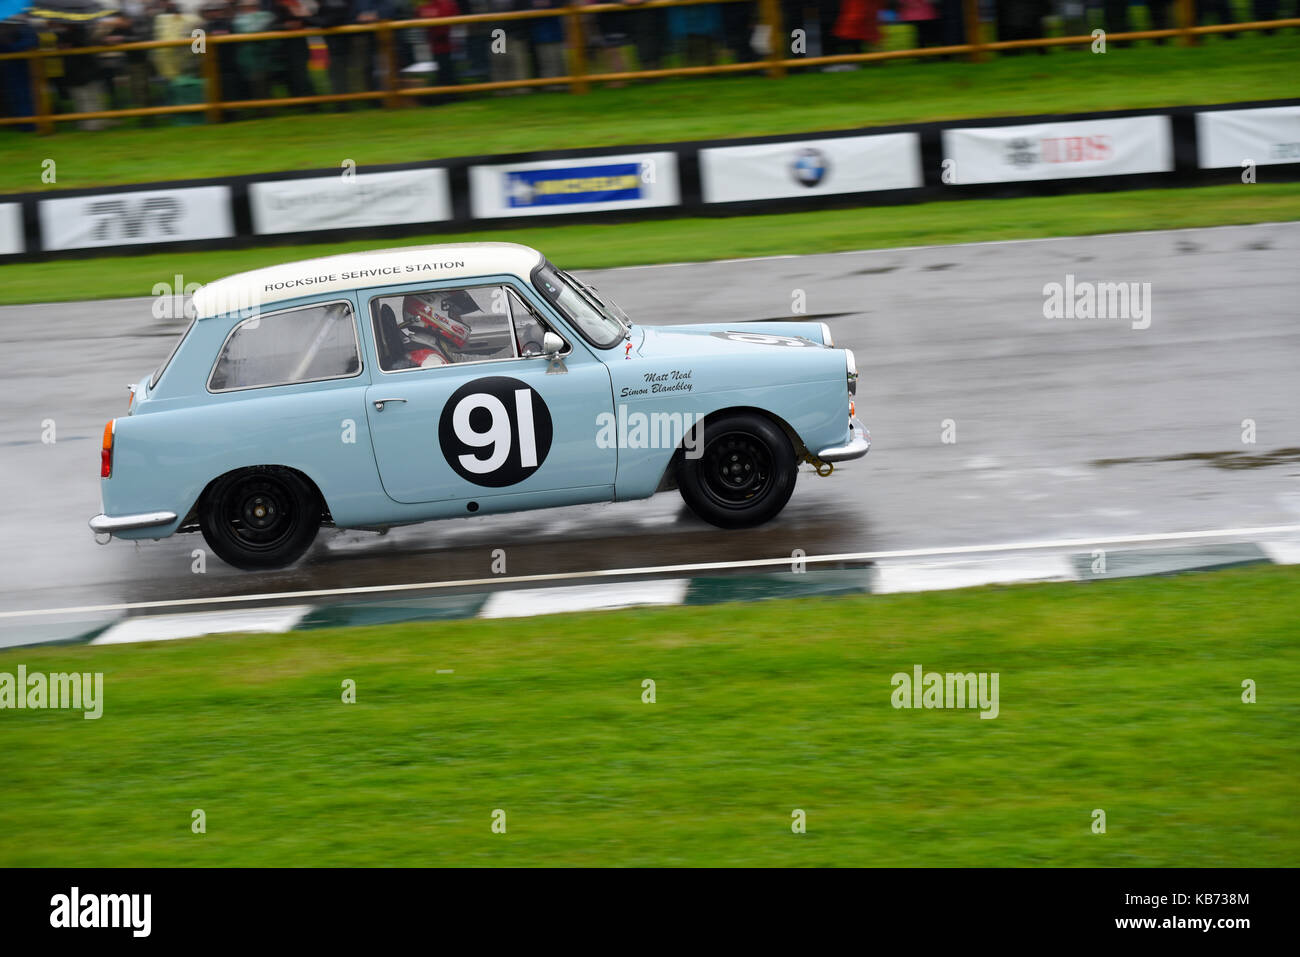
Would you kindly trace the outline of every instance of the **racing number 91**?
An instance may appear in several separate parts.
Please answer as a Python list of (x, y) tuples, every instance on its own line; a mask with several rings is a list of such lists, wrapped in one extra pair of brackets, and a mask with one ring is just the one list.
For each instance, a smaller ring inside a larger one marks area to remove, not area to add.
[(517, 484), (532, 475), (545, 460), (552, 442), (553, 426), (549, 410), (540, 395), (526, 383), (511, 377), (495, 376), (470, 381), (453, 393), (444, 407), (439, 424), (439, 441), (444, 458), (459, 476), (475, 485), (498, 488)]

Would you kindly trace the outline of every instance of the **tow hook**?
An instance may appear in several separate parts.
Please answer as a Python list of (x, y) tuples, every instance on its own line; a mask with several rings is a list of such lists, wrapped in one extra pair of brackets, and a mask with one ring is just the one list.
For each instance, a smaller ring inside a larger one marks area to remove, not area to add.
[(825, 462), (810, 452), (805, 451), (803, 461), (813, 466), (817, 474), (821, 477), (828, 477), (834, 472), (834, 464), (829, 462)]

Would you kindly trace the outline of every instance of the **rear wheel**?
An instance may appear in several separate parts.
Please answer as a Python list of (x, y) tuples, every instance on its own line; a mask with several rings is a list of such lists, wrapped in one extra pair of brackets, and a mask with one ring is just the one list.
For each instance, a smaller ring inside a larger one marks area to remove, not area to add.
[(317, 491), (296, 472), (280, 468), (263, 467), (243, 470), (221, 477), (206, 492), (199, 509), (200, 526), (206, 542), (222, 560), (235, 567), (247, 570), (280, 568), (292, 564), (309, 548), (316, 536), (321, 521), (322, 505)]
[(693, 512), (703, 520), (722, 528), (752, 527), (769, 521), (781, 511), (791, 496), (797, 476), (798, 463), (790, 440), (782, 430), (762, 415), (740, 412), (725, 414), (706, 421), (703, 427), (703, 450), (698, 458), (682, 457), (678, 469), (678, 484), (681, 495)]

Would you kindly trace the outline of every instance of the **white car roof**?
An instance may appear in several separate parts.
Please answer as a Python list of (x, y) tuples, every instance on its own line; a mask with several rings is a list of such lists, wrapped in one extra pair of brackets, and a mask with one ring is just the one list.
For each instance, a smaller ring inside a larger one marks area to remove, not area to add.
[(543, 257), (532, 247), (510, 243), (482, 243), (425, 245), (342, 254), (270, 266), (237, 274), (206, 284), (193, 295), (196, 316), (201, 319), (251, 309), (316, 293), (342, 292), (362, 288), (425, 281), (429, 282), (503, 274), (527, 279)]

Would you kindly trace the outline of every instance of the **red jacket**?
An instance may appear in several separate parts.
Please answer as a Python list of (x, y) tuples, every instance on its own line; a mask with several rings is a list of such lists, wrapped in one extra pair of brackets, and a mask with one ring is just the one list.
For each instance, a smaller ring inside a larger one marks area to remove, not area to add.
[[(424, 18), (447, 17), (460, 15), (460, 11), (456, 0), (428, 0), (417, 9), (417, 17)], [(427, 28), (428, 41), (433, 55), (444, 55), (452, 52), (452, 47), (450, 35), (450, 27), (446, 26)]]
[(842, 0), (837, 20), (833, 32), (836, 37), (847, 40), (855, 40), (876, 43), (880, 38), (878, 20), (879, 4), (878, 0)]

